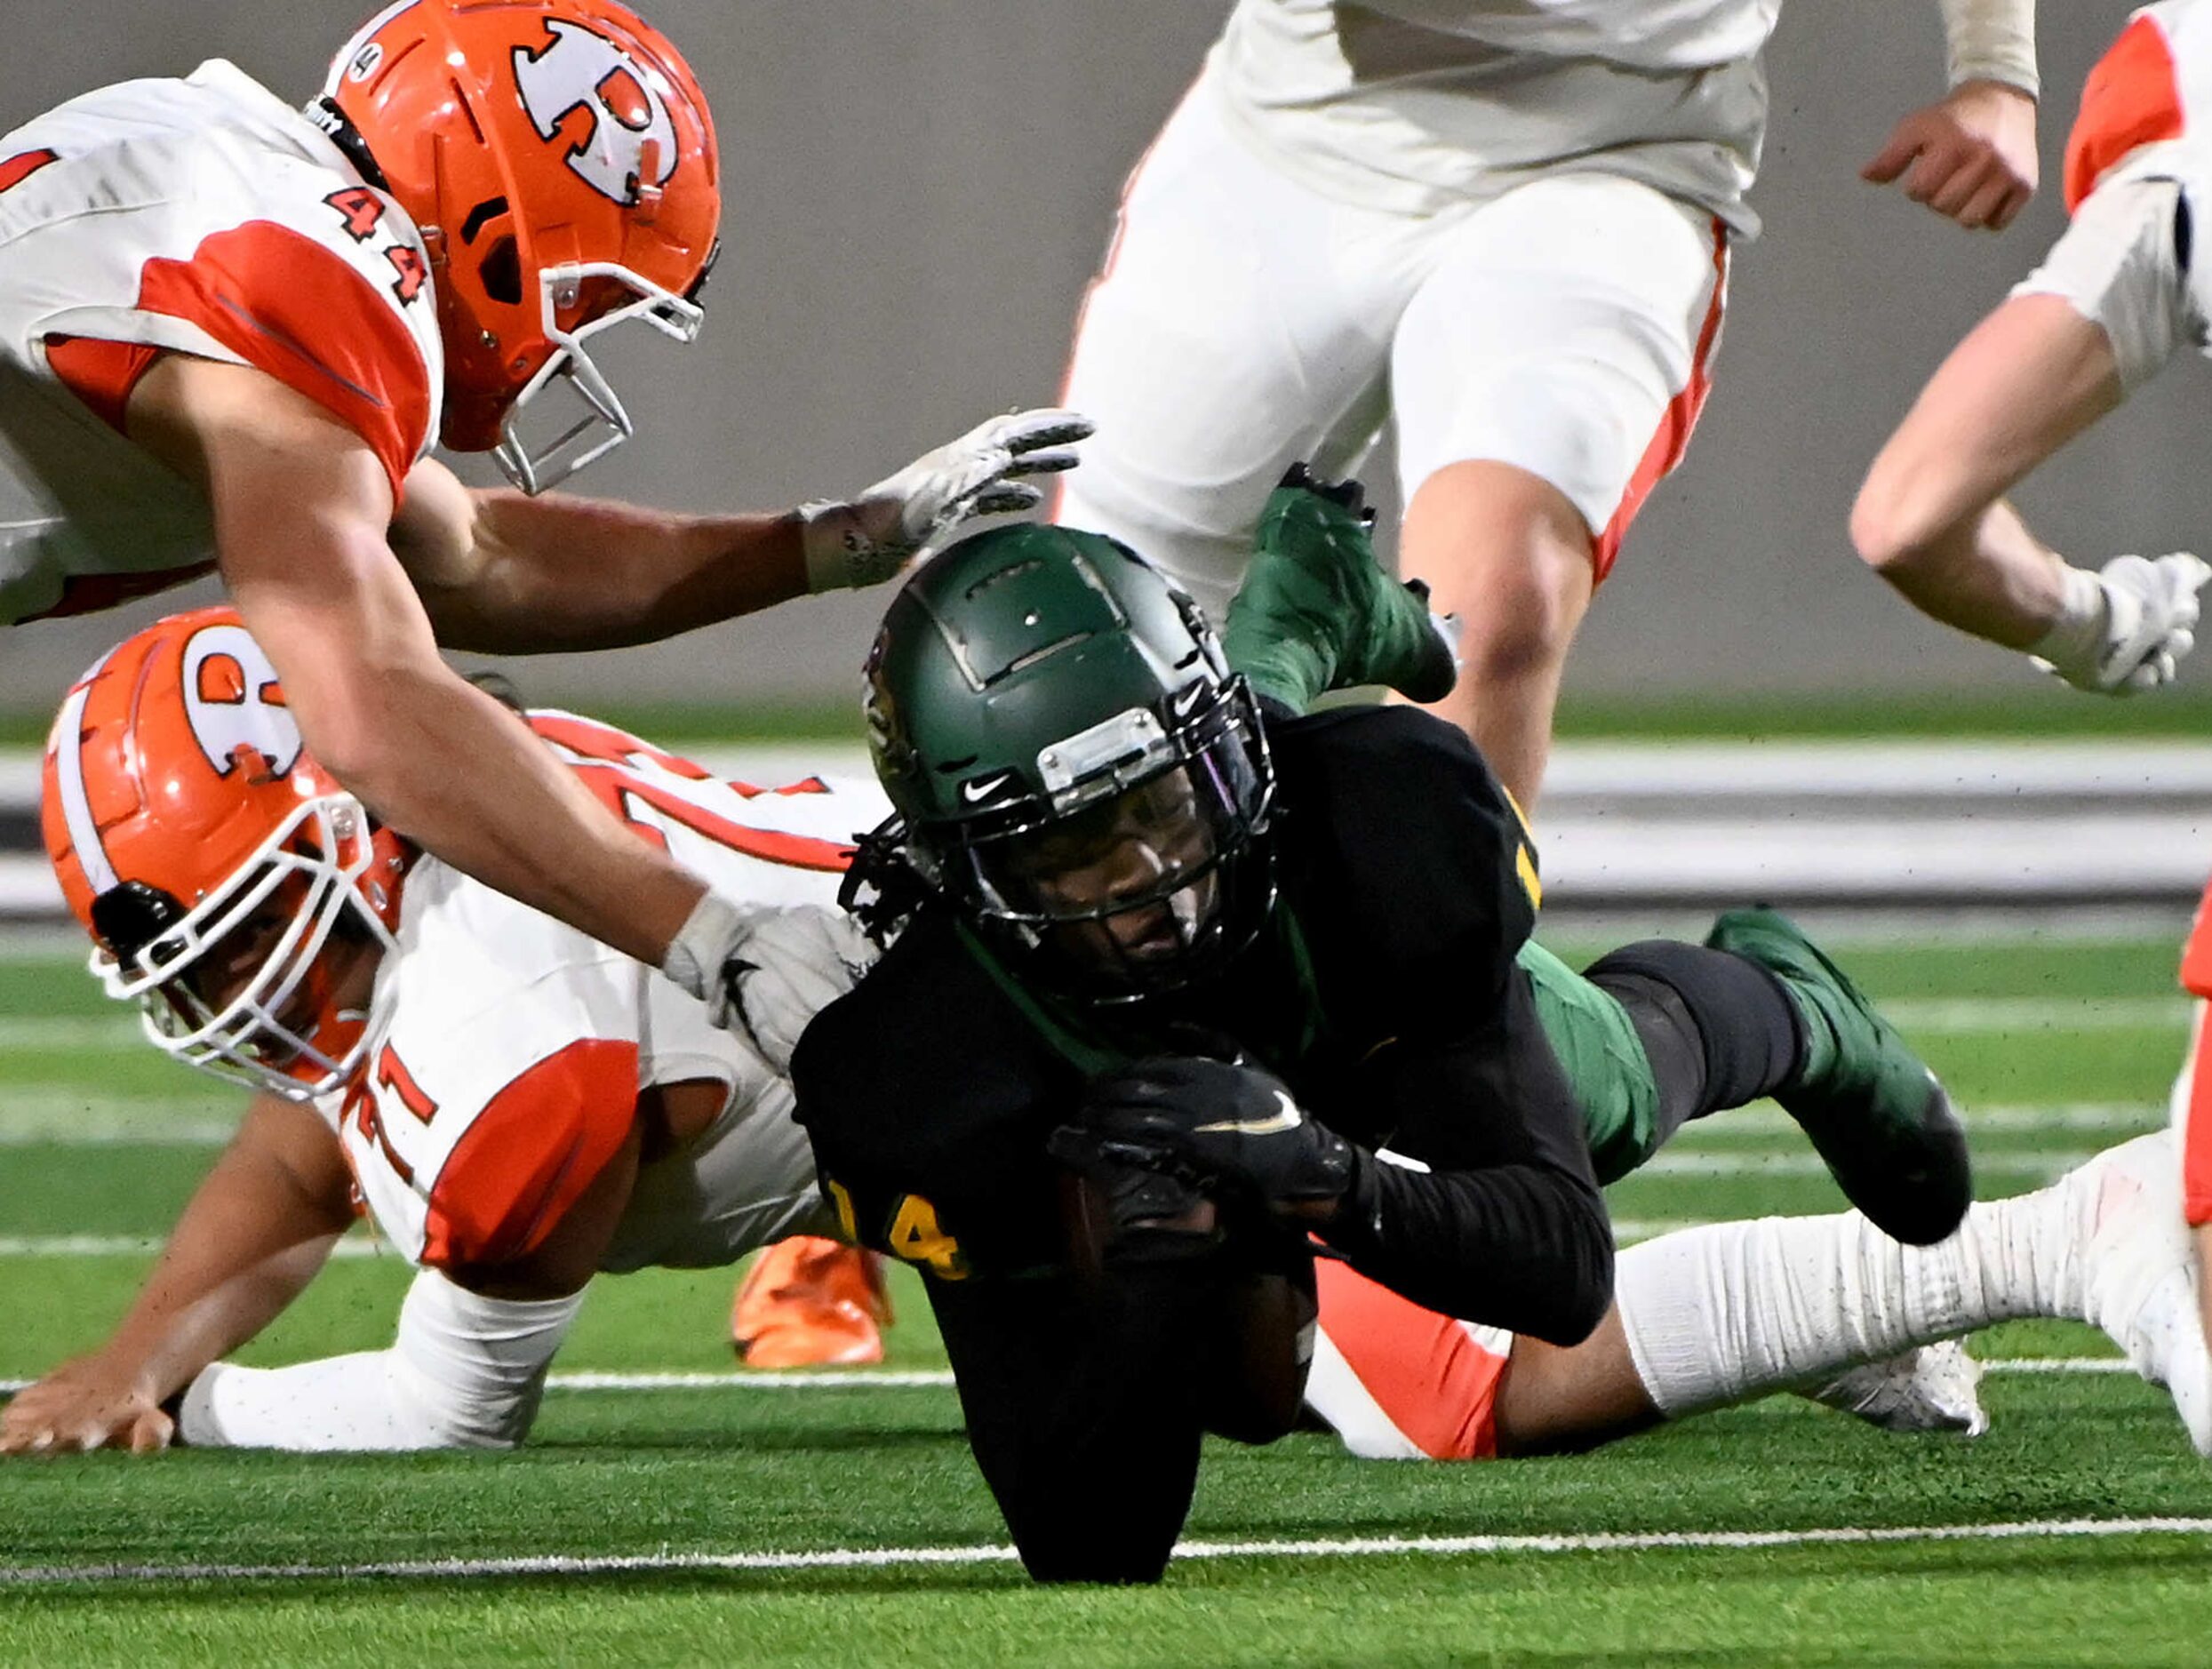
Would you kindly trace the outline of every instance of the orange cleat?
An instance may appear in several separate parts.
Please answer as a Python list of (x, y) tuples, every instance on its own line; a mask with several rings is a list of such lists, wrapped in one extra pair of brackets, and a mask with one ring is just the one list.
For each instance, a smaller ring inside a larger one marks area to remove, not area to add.
[(732, 1344), (742, 1364), (756, 1369), (873, 1363), (883, 1359), (880, 1328), (890, 1324), (892, 1315), (879, 1256), (826, 1237), (798, 1236), (775, 1242), (759, 1255), (737, 1292), (731, 1316)]

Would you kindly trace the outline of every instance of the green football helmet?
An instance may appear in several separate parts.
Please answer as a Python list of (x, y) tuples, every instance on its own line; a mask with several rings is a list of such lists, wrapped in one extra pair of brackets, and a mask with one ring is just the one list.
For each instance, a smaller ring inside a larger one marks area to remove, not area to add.
[(874, 765), (898, 816), (875, 843), (929, 892), (946, 900), (1002, 961), (1062, 994), (1096, 1001), (1131, 1000), (1182, 986), (1251, 939), (1274, 900), (1265, 835), (1274, 782), (1257, 706), (1243, 680), (1228, 670), (1218, 636), (1194, 603), (1128, 547), (1097, 533), (1024, 523), (989, 530), (954, 545), (921, 567), (892, 602), (868, 659), (866, 711)]

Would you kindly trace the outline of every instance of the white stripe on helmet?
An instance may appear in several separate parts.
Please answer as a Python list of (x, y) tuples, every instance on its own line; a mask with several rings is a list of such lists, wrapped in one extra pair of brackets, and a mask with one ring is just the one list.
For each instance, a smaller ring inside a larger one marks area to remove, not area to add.
[(71, 692), (56, 721), (52, 741), (56, 765), (56, 778), (65, 824), (76, 855), (95, 898), (115, 887), (119, 880), (104, 850), (84, 786), (82, 754), (82, 715), (92, 689), (93, 678), (91, 674)]

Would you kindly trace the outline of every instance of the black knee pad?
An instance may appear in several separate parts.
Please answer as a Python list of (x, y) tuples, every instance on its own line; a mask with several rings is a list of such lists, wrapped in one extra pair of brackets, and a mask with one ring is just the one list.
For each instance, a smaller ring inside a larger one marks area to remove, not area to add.
[(1780, 1086), (1794, 1069), (1802, 1051), (1801, 1023), (1785, 987), (1771, 971), (1736, 954), (1676, 941), (1652, 939), (1621, 946), (1592, 964), (1584, 976), (1622, 1002), (1646, 1048), (1660, 1091), (1663, 1121), (1672, 1129), (1683, 1120), (1755, 1099)]

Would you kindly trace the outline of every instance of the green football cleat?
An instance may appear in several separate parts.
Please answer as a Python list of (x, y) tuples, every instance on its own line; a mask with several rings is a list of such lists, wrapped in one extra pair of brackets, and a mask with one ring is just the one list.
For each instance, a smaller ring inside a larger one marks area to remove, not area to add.
[(1262, 691), (1299, 712), (1327, 690), (1381, 683), (1417, 702), (1435, 701), (1449, 692), (1457, 677), (1450, 635), (1445, 623), (1429, 612), (1427, 590), (1419, 581), (1400, 584), (1381, 569), (1374, 552), (1359, 483), (1318, 483), (1299, 464), (1269, 498), (1257, 531), (1252, 562), (1227, 613), (1223, 636), (1229, 661)]
[(1974, 1196), (1965, 1132), (1939, 1081), (1852, 981), (1790, 921), (1775, 911), (1760, 908), (1726, 912), (1716, 920), (1706, 946), (1743, 957), (1777, 974), (1801, 1008), (1809, 1026), (1825, 1029), (1833, 1047), (1808, 1049), (1809, 1063), (1775, 1098), (1801, 1127), (1850, 1202), (1883, 1232), (1907, 1244), (1933, 1244), (1956, 1230)]

